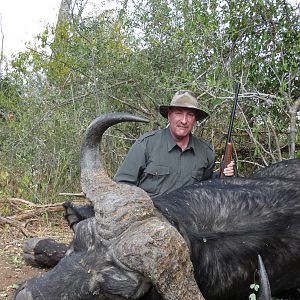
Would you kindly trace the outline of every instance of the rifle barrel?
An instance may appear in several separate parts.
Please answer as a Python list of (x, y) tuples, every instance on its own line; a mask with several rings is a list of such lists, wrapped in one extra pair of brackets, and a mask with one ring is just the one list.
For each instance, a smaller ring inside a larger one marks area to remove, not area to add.
[(238, 81), (235, 85), (235, 90), (234, 103), (232, 111), (231, 110), (230, 122), (227, 136), (227, 140), (226, 145), (231, 142), (231, 138), (232, 130), (234, 121), (235, 111), (236, 113), (237, 102), (240, 88), (240, 84)]

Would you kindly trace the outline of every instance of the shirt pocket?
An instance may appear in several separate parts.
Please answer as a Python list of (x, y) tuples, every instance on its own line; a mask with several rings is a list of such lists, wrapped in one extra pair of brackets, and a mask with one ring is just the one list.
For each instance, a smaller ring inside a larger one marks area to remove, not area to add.
[(199, 169), (201, 170), (192, 171), (192, 175), (191, 175), (194, 180), (194, 182), (198, 182), (202, 180), (203, 178), (203, 174), (204, 170), (203, 169)]
[(151, 195), (154, 195), (158, 193), (165, 179), (170, 173), (169, 167), (165, 166), (157, 165), (153, 164), (149, 164), (144, 170), (143, 174), (142, 179), (139, 186)]

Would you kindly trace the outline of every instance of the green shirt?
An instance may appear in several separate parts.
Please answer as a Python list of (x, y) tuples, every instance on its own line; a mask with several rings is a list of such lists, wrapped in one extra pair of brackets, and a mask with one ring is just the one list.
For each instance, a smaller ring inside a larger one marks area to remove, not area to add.
[(203, 180), (209, 179), (212, 177), (215, 160), (215, 154), (211, 147), (205, 142), (191, 135), (187, 148), (183, 151), (177, 145), (172, 137), (168, 128), (163, 129), (142, 135), (134, 144), (129, 151), (123, 163), (119, 168), (114, 178), (115, 181), (123, 183), (135, 185), (140, 187), (148, 193), (152, 197), (157, 196), (194, 183)]

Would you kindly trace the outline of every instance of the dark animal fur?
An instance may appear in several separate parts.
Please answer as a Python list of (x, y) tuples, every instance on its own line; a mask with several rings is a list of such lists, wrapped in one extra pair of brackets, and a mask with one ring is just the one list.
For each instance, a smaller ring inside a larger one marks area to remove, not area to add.
[(217, 180), (206, 182), (154, 199), (154, 204), (162, 213), (181, 233), (184, 237), (188, 237), (191, 250), (191, 256), (195, 271), (195, 278), (206, 299), (246, 299), (250, 285), (254, 280), (255, 271), (257, 267), (257, 254), (262, 255), (269, 277), (273, 296), (280, 294), (287, 290), (300, 287), (300, 277), (299, 273), (300, 261), (300, 183), (281, 180), (282, 184), (269, 182), (264, 185), (262, 179), (232, 179), (227, 181)]
[[(297, 173), (300, 169), (300, 160), (296, 159), (278, 163), (260, 171), (250, 178), (234, 178), (223, 180), (218, 179), (204, 182), (153, 199), (154, 204), (162, 213), (179, 231), (187, 241), (190, 247), (192, 260), (195, 270), (195, 276), (200, 289), (207, 299), (245, 299), (250, 292), (250, 284), (254, 282), (257, 266), (257, 255), (260, 254), (264, 260), (271, 284), (273, 295), (284, 296), (291, 295), (291, 289), (294, 294), (292, 299), (300, 299), (300, 293), (296, 291), (300, 286), (300, 277), (299, 273), (300, 261), (300, 181)], [(159, 299), (153, 290), (145, 299)], [(262, 178), (271, 175), (276, 177)]]
[[(299, 256), (300, 250), (300, 187), (299, 180), (293, 178), (285, 181), (278, 173), (277, 178), (235, 178), (224, 180), (216, 180), (208, 181), (153, 199), (154, 204), (187, 240), (190, 247), (197, 283), (207, 299), (246, 299), (250, 292), (250, 284), (254, 282), (257, 266), (257, 255), (259, 254), (263, 257), (270, 281), (273, 295), (286, 296), (293, 294), (293, 299), (300, 299), (300, 295), (297, 289), (300, 285), (299, 268), (300, 260)], [(70, 203), (66, 203), (69, 214), (73, 211), (75, 215), (80, 215), (81, 210), (86, 215), (80, 219), (88, 217), (87, 212), (93, 217), (93, 210), (88, 206), (74, 206)], [(141, 299), (162, 299), (153, 289)], [(293, 166), (297, 166), (300, 160), (295, 160)], [(85, 242), (77, 248), (86, 247)]]

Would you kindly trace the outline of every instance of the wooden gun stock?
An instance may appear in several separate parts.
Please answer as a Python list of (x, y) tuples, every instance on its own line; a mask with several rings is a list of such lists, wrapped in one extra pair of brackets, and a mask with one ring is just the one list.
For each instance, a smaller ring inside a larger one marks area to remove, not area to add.
[(227, 143), (225, 153), (223, 158), (221, 162), (220, 173), (220, 178), (224, 178), (225, 176), (223, 172), (224, 170), (232, 160), (233, 152), (233, 144), (231, 143)]

